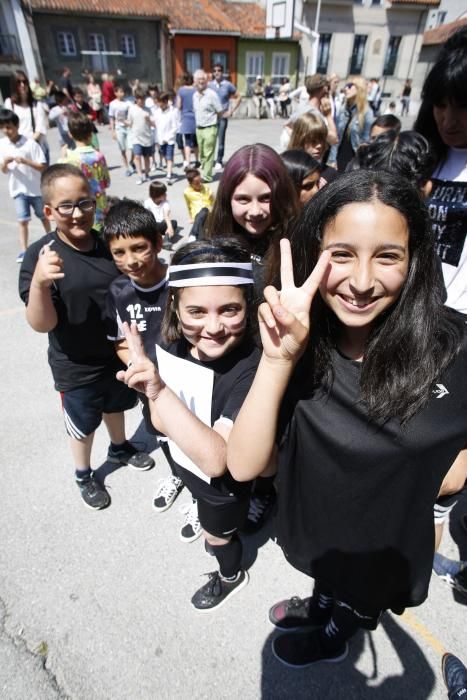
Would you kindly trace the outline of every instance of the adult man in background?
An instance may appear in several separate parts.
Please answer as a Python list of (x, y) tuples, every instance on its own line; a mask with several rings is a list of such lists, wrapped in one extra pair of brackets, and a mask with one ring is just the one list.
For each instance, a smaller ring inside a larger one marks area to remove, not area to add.
[(234, 84), (224, 77), (224, 67), (219, 63), (215, 63), (212, 70), (213, 79), (208, 83), (208, 87), (214, 91), (218, 96), (222, 106), (223, 112), (219, 119), (218, 126), (218, 135), (217, 156), (214, 171), (218, 173), (222, 171), (225, 146), (225, 136), (228, 124), (228, 120), (234, 113), (238, 107), (242, 99)]
[(193, 107), (195, 116), (196, 128), (196, 134), (199, 150), (199, 157), (201, 164), (201, 173), (204, 182), (211, 182), (213, 178), (212, 175), (216, 142), (218, 130), (218, 119), (224, 112), (220, 99), (214, 90), (208, 87), (207, 73), (203, 70), (199, 69), (194, 72), (194, 84), (196, 91), (193, 96)]

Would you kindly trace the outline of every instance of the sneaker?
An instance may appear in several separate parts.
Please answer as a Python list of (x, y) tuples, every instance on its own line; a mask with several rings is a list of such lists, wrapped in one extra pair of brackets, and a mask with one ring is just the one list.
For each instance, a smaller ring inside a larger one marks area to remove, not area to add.
[(140, 452), (130, 443), (127, 440), (117, 451), (109, 447), (107, 457), (108, 462), (129, 466), (140, 471), (145, 471), (151, 469), (155, 464), (154, 459), (144, 452)]
[(169, 186), (173, 185), (174, 179), (173, 181), (172, 177), (166, 177), (165, 181), (167, 186)]
[(274, 656), (282, 663), (287, 666), (295, 668), (301, 668), (312, 665), (319, 662), (336, 663), (345, 659), (348, 654), (348, 644), (346, 643), (338, 649), (332, 650), (325, 648), (322, 641), (323, 637), (323, 630), (314, 630), (310, 632), (294, 633), (286, 633), (275, 638), (272, 642), (272, 651)]
[(133, 163), (130, 163), (129, 166), (130, 171), (131, 169), (131, 174), (135, 174), (137, 172), (136, 167)]
[(187, 239), (187, 243), (196, 241), (196, 237), (193, 235), (189, 235)]
[(98, 510), (103, 509), (110, 505), (111, 499), (105, 487), (98, 482), (93, 473), (91, 475), (83, 479), (75, 479), (80, 492), (81, 496), (86, 506), (94, 510)]
[(184, 160), (182, 165), (183, 169), (185, 169), (189, 167), (190, 163), (186, 160)]
[(249, 578), (248, 573), (241, 569), (234, 580), (228, 580), (222, 579), (218, 571), (207, 574), (210, 580), (196, 592), (191, 600), (192, 605), (200, 612), (209, 612), (222, 606), (227, 599), (243, 588), (248, 584)]
[(166, 250), (172, 250), (172, 239), (167, 235), (166, 234), (163, 238), (163, 240), (162, 247)]
[(135, 183), (137, 185), (141, 185), (145, 183), (146, 182), (146, 178), (145, 177), (141, 177), (137, 179)]
[(23, 251), (17, 255), (16, 260), (17, 263), (22, 263), (22, 262), (24, 258), (25, 252)]
[(253, 534), (261, 529), (270, 515), (271, 515), (276, 502), (276, 492), (274, 490), (264, 494), (252, 493), (250, 500), (249, 510), (246, 522), (242, 529), (245, 534)]
[(201, 166), (201, 162), (199, 160), (195, 160), (197, 161), (194, 161), (193, 166), (194, 168), (199, 169)]
[(153, 163), (150, 169), (150, 173), (151, 171), (152, 173), (157, 171), (157, 167), (155, 163)]
[(223, 168), (223, 167), (222, 163), (216, 162), (214, 166), (214, 172), (218, 173), (222, 172)]
[(458, 561), (452, 560), (436, 552), (434, 556), (433, 565), (433, 570), (439, 578), (447, 583), (455, 590), (460, 593), (467, 595), (467, 562)]
[(443, 678), (448, 692), (448, 699), (453, 700), (456, 698), (460, 698), (467, 695), (467, 670), (464, 664), (457, 657), (450, 653), (445, 653), (443, 656), (441, 665)]
[(184, 514), (185, 516), (180, 532), (180, 537), (182, 541), (189, 543), (193, 542), (200, 537), (203, 531), (198, 518), (197, 500), (192, 500), (194, 501), (185, 504), (180, 507), (180, 512)]
[(171, 475), (166, 478), (160, 480), (153, 501), (153, 508), (159, 512), (163, 512), (170, 508), (183, 488), (184, 486), (183, 481), (179, 478), (173, 475)]
[(294, 596), (289, 599), (282, 600), (271, 607), (269, 611), (269, 620), (276, 628), (289, 630), (317, 626), (323, 626), (328, 622), (332, 612), (332, 606), (325, 608), (319, 608), (312, 596), (302, 599), (296, 596)]
[(129, 177), (133, 174), (133, 170), (129, 168), (125, 171), (125, 176), (128, 177)]

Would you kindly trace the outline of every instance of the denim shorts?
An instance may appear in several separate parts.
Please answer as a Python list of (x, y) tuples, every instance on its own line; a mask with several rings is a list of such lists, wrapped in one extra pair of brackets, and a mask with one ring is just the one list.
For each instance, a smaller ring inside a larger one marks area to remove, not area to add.
[(168, 160), (169, 160), (173, 161), (174, 157), (174, 151), (175, 147), (174, 144), (170, 144), (164, 143), (166, 144), (160, 144), (159, 149), (160, 155), (161, 155)]
[(153, 154), (154, 148), (151, 146), (143, 146), (139, 144), (133, 144), (132, 147), (133, 152), (135, 156), (138, 156), (149, 157)]
[(30, 211), (32, 207), (37, 218), (41, 220), (45, 218), (43, 211), (43, 201), (41, 196), (32, 196), (22, 193), (20, 193), (14, 197), (15, 208), (18, 221), (23, 222), (30, 221), (31, 217)]
[(117, 126), (116, 131), (116, 137), (119, 148), (121, 152), (126, 152), (124, 151), (129, 150), (132, 148), (131, 137), (131, 133), (129, 128), (125, 127), (121, 127)]
[(184, 140), (185, 147), (196, 148), (197, 148), (198, 144), (197, 143), (196, 134), (194, 133), (187, 133), (182, 135)]

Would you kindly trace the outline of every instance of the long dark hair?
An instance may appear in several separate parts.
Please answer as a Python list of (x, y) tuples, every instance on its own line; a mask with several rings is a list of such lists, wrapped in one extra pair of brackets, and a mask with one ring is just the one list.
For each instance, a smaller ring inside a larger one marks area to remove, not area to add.
[(26, 74), (22, 71), (17, 71), (11, 78), (11, 100), (12, 106), (17, 104), (21, 104), (20, 99), (20, 94), (18, 89), (18, 85), (20, 81), (26, 81), (27, 85), (27, 95), (26, 97), (28, 106), (32, 107), (37, 103), (34, 99), (32, 91)]
[[(214, 240), (200, 240), (184, 245), (175, 252), (171, 261), (171, 265), (190, 264), (209, 262), (233, 262), (246, 263), (250, 262), (250, 252), (238, 239), (225, 237)], [(166, 342), (175, 342), (181, 339), (183, 335), (177, 313), (179, 288), (170, 288), (161, 327), (163, 337)], [(246, 316), (247, 321), (246, 334), (250, 338), (256, 326), (256, 307), (254, 301), (254, 292), (253, 285), (241, 285), (247, 305)]]
[[(320, 190), (304, 208), (302, 214), (292, 232), (291, 240), (296, 284), (301, 285), (311, 272), (319, 256), (325, 229), (345, 206), (350, 203), (378, 201), (399, 211), (406, 220), (409, 232), (409, 268), (407, 278), (399, 298), (393, 306), (380, 315), (368, 339), (362, 364), (361, 383), (361, 396), (372, 420), (385, 420), (396, 418), (403, 423), (415, 414), (428, 399), (433, 383), (459, 351), (462, 331), (452, 312), (441, 304), (441, 281), (436, 264), (432, 230), (425, 205), (418, 190), (399, 176), (386, 172), (360, 170), (343, 174), (341, 178)], [(304, 358), (305, 366), (311, 369), (312, 387), (330, 388), (333, 379), (331, 353), (335, 344), (340, 325), (333, 313), (317, 293), (314, 300), (311, 314), (312, 331), (308, 348)]]
[(467, 27), (463, 27), (450, 37), (441, 50), (435, 63), (428, 74), (422, 90), (422, 101), (416, 121), (413, 128), (426, 137), (434, 151), (438, 166), (444, 160), (447, 154), (448, 148), (441, 138), (433, 114), (433, 106), (438, 106), (446, 101), (463, 108), (467, 107)]

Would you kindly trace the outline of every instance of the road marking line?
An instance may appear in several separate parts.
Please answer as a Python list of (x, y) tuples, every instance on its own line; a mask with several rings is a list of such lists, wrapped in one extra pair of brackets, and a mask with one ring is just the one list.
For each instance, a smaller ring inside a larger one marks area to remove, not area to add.
[(401, 617), (401, 618), (407, 625), (409, 627), (429, 644), (433, 650), (441, 656), (446, 653), (446, 649), (442, 643), (433, 635), (423, 623), (421, 623), (413, 613), (405, 610)]

